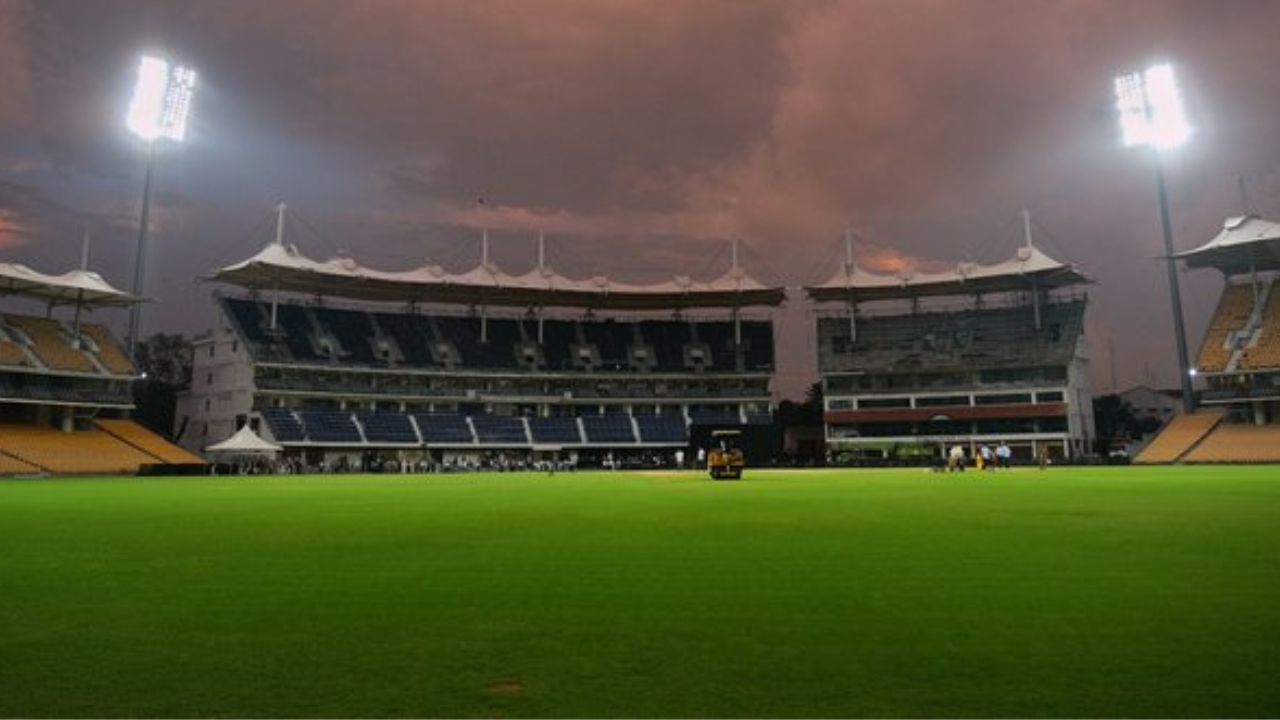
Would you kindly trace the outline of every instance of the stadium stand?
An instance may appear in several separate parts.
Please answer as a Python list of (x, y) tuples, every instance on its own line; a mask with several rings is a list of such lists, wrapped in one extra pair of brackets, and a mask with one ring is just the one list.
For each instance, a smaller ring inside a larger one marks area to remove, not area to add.
[(637, 441), (634, 430), (631, 416), (626, 414), (608, 414), (604, 415), (583, 415), (580, 419), (584, 434), (588, 442), (608, 445), (613, 444), (632, 444)]
[(133, 365), (106, 328), (102, 326), (93, 324), (84, 324), (81, 329), (84, 335), (88, 336), (96, 347), (98, 356), (103, 365), (109, 372), (119, 375), (131, 375), (135, 372)]
[(1238, 367), (1244, 370), (1256, 370), (1280, 368), (1280, 290), (1272, 283), (1267, 301), (1264, 307), (1255, 336), (1253, 344), (1247, 346), (1243, 349)]
[(6, 314), (4, 318), (6, 323), (21, 330), (32, 342), (31, 349), (49, 369), (86, 373), (97, 372), (97, 368), (85, 353), (72, 347), (60, 322), (52, 319)]
[(15, 367), (31, 367), (32, 363), (30, 359), (18, 343), (8, 340), (0, 340), (0, 365)]
[[(272, 242), (251, 258), (214, 271), (212, 278), (247, 291), (241, 296), (216, 293), (221, 322), (195, 341), (192, 388), (180, 396), (174, 424), (196, 428), (184, 441), (192, 449), (230, 436), (247, 422), (284, 447), (284, 457), (312, 466), (385, 461), (469, 466), (496, 456), (517, 464), (559, 446), (568, 458), (592, 464), (610, 456), (621, 463), (669, 456), (658, 448), (685, 446), (691, 441), (685, 414), (693, 404), (720, 407), (714, 421), (743, 425), (772, 419), (773, 327), (770, 320), (743, 317), (782, 305), (786, 289), (759, 283), (738, 266), (709, 282), (681, 277), (648, 285), (615, 282), (603, 277), (571, 281), (545, 266), (513, 277), (486, 263), (459, 275), (434, 266), (401, 273), (374, 272), (346, 259), (337, 264), (316, 263), (282, 242)], [(670, 417), (645, 426), (643, 443), (632, 414)]]
[(641, 415), (635, 417), (637, 428), (639, 432), (641, 443), (682, 443), (688, 439), (688, 432), (684, 418), (672, 415), (645, 416)]
[(362, 439), (360, 431), (356, 424), (352, 413), (348, 411), (322, 410), (310, 410), (304, 409), (296, 413), (301, 420), (305, 435), (309, 441), (317, 443), (361, 443)]
[(280, 408), (267, 408), (262, 411), (262, 416), (273, 436), (280, 442), (297, 442), (304, 441), (306, 437), (302, 423), (292, 410)]
[(1005, 261), (991, 265), (962, 263), (950, 272), (876, 274), (855, 266), (851, 258), (825, 283), (805, 288), (810, 300), (831, 305), (819, 310), (817, 324), (819, 370), (822, 377), (827, 449), (837, 464), (929, 462), (941, 457), (942, 447), (959, 443), (970, 446), (1008, 442), (1015, 459), (1030, 460), (1044, 450), (1064, 460), (1090, 453), (1094, 429), (1084, 328), (1088, 278), (1068, 264), (1054, 260), (1029, 243)]
[(40, 473), (43, 469), (29, 463), (0, 451), (0, 476), (9, 475), (19, 475)]
[(530, 434), (534, 443), (547, 444), (577, 445), (584, 442), (576, 418), (570, 417), (535, 417), (528, 420)]
[(478, 442), (482, 444), (511, 445), (528, 445), (530, 441), (523, 419), (515, 417), (486, 414), (475, 414), (470, 417)]
[(438, 414), (418, 414), (414, 417), (424, 442), (428, 443), (451, 444), (472, 444), (476, 443), (476, 437), (471, 425), (464, 415), (439, 413)]
[(1225, 371), (1236, 349), (1228, 344), (1232, 335), (1244, 330), (1249, 322), (1254, 304), (1253, 290), (1248, 285), (1228, 284), (1225, 288), (1211, 321), (1202, 344), (1198, 364), (1199, 371), (1208, 373)]
[(1178, 415), (1164, 427), (1156, 437), (1132, 460), (1136, 464), (1156, 464), (1176, 462), (1194, 448), (1222, 422), (1224, 414), (1220, 409), (1205, 409), (1190, 415)]
[(102, 430), (152, 457), (157, 461), (170, 464), (203, 464), (203, 459), (168, 441), (131, 420), (97, 418), (93, 423)]
[(75, 474), (99, 473), (106, 474), (134, 474), (143, 465), (161, 462), (159, 459), (133, 446), (110, 433), (96, 428), (69, 432), (37, 425), (7, 423), (0, 426), (0, 450), (10, 456), (48, 472)]
[[(438, 345), (450, 345), (458, 351), (458, 367), (495, 370), (521, 370), (519, 348), (529, 335), (515, 319), (491, 318), (486, 322), (486, 341), (481, 341), (481, 320), (468, 317), (331, 309), (279, 304), (277, 329), (269, 331), (263, 320), (270, 315), (267, 306), (255, 300), (223, 297), (220, 302), (259, 361), (309, 363), (332, 362), (365, 367), (411, 366), (423, 368), (442, 367)], [(588, 350), (593, 370), (611, 372), (712, 370), (726, 372), (771, 372), (773, 365), (772, 324), (760, 321), (742, 322), (743, 346), (734, 344), (732, 323), (724, 321), (629, 321), (605, 319), (588, 321), (548, 320), (544, 324), (543, 361), (548, 370), (582, 369), (582, 359), (572, 353), (575, 346)], [(404, 357), (399, 363), (374, 353), (375, 326), (384, 329)], [(685, 350), (696, 344), (711, 348), (706, 364), (689, 364)], [(637, 363), (631, 350), (641, 346), (654, 351), (654, 362)]]
[(394, 412), (357, 413), (357, 419), (362, 427), (364, 436), (371, 443), (419, 444), (421, 441), (408, 415)]
[(1280, 425), (1256, 425), (1236, 423), (1222, 423), (1217, 426), (1200, 442), (1189, 451), (1182, 460), (1187, 463), (1271, 463), (1280, 462)]

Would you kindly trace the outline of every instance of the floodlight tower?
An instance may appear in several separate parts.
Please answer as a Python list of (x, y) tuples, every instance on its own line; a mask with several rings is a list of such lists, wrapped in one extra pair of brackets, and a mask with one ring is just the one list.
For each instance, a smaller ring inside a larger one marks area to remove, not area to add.
[(1163, 166), (1163, 153), (1181, 146), (1191, 134), (1173, 68), (1168, 64), (1156, 64), (1143, 71), (1120, 76), (1115, 79), (1116, 99), (1124, 146), (1149, 148), (1154, 161), (1159, 208), (1178, 358), (1183, 408), (1189, 415), (1194, 409), (1191, 366), (1189, 360), (1174, 250), (1169, 205)]
[[(146, 143), (146, 165), (138, 239), (136, 249), (133, 295), (141, 297), (144, 291), (151, 190), (156, 156), (157, 143), (166, 140), (178, 143), (184, 141), (196, 79), (195, 71), (153, 56), (144, 56), (140, 61), (137, 81), (126, 117), (126, 127)], [(141, 303), (134, 303), (131, 309), (128, 333), (128, 356), (136, 361), (136, 348), (140, 331)]]

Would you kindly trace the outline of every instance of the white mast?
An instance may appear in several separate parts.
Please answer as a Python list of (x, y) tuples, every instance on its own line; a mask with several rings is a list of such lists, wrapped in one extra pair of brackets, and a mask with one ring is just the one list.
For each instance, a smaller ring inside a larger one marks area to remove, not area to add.
[[(1032, 276), (1032, 287), (1034, 318), (1035, 328), (1038, 332), (1042, 327), (1040, 295), (1037, 278)], [(1034, 249), (1030, 213), (1028, 209), (1024, 208), (1022, 212), (1024, 231), (1025, 246), (1029, 249)]]
[[(285, 222), (287, 207), (285, 203), (281, 202), (276, 205), (277, 214), (275, 235), (274, 242), (277, 246), (283, 246), (284, 242)], [(273, 332), (277, 327), (277, 321), (279, 294), (279, 289), (278, 280), (274, 280), (271, 304), (270, 321), (270, 328)]]

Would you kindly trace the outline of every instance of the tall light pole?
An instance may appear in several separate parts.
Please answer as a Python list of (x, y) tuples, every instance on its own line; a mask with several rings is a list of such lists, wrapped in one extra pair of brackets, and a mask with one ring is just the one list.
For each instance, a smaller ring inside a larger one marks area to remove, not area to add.
[(1163, 166), (1163, 152), (1179, 147), (1189, 138), (1191, 129), (1187, 121), (1173, 68), (1167, 64), (1156, 64), (1143, 71), (1117, 77), (1115, 81), (1116, 101), (1125, 147), (1147, 147), (1153, 158), (1172, 313), (1174, 326), (1183, 409), (1188, 414), (1195, 410), (1191, 372), (1174, 250), (1168, 197)]
[[(145, 270), (152, 184), (158, 142), (166, 141), (181, 142), (184, 138), (196, 81), (196, 73), (191, 69), (174, 65), (160, 58), (145, 55), (140, 61), (137, 81), (126, 117), (126, 127), (146, 143), (146, 167), (134, 271), (133, 294), (141, 298), (145, 290)], [(128, 352), (131, 359), (135, 359), (141, 319), (141, 303), (134, 303), (131, 309), (128, 333)]]

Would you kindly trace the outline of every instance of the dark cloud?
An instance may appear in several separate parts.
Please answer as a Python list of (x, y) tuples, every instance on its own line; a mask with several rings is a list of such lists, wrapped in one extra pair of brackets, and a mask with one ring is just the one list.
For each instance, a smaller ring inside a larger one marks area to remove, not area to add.
[[(1019, 209), (1033, 210), (1039, 240), (1051, 253), (1079, 263), (1097, 279), (1090, 330), (1098, 358), (1114, 337), (1122, 383), (1142, 379), (1146, 356), (1163, 382), (1173, 381), (1169, 335), (1149, 162), (1118, 147), (1109, 93), (1112, 75), (1163, 56), (1179, 63), (1198, 134), (1168, 165), (1180, 245), (1207, 238), (1237, 206), (1235, 176), (1249, 177), (1258, 209), (1280, 215), (1280, 139), (1273, 133), (1280, 93), (1270, 76), (1280, 4), (1264, 1), (939, 0), (600, 2), (578, 0), (217, 2), (0, 1), (0, 175), (98, 218), (130, 217), (136, 208), (141, 169), (138, 149), (120, 129), (120, 115), (138, 50), (164, 49), (202, 71), (191, 142), (162, 159), (157, 182), (165, 189), (157, 233), (158, 275), (156, 323), (189, 330), (210, 317), (184, 311), (208, 290), (188, 281), (263, 239), (250, 231), (276, 201), (285, 198), (317, 227), (298, 240), (320, 255), (341, 250), (385, 268), (447, 258), (463, 263), (474, 259), (476, 227), (492, 227), (499, 261), (529, 264), (536, 230), (554, 235), (572, 272), (675, 272), (722, 269), (729, 237), (745, 238), (755, 272), (794, 285), (828, 276), (839, 258), (839, 235), (852, 225), (863, 262), (883, 268), (1001, 258), (1021, 241)], [(794, 395), (814, 368), (808, 315), (797, 304), (782, 314), (784, 391)], [(1218, 279), (1200, 272), (1189, 277), (1188, 307), (1194, 335), (1210, 310)], [(131, 233), (104, 218), (113, 266), (125, 274)], [(33, 212), (8, 202), (4, 222), (26, 228)], [(1110, 383), (1105, 360), (1094, 379)]]

